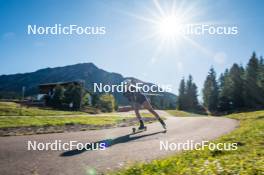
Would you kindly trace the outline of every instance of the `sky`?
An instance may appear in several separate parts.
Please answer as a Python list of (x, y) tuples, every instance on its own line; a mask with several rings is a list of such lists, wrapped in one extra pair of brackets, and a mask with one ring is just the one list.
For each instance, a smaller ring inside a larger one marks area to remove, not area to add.
[[(194, 81), (198, 86), (200, 94), (203, 83), (210, 67), (214, 67), (218, 75), (235, 62), (245, 66), (253, 51), (259, 56), (264, 54), (264, 37), (263, 33), (264, 23), (264, 0), (179, 0), (169, 1), (147, 0), (77, 0), (73, 1), (51, 0), (0, 0), (0, 61), (1, 65), (0, 74), (10, 74), (30, 72), (43, 68), (62, 66), (80, 63), (90, 62), (107, 71), (120, 73), (124, 76), (135, 77), (144, 81), (165, 85), (171, 85), (176, 94), (181, 77), (187, 77), (190, 73), (193, 77)], [(106, 33), (101, 35), (28, 35), (27, 30), (28, 25), (53, 26), (56, 24), (86, 26), (105, 26)], [(238, 35), (186, 35), (177, 33), (167, 34), (174, 28), (184, 24), (205, 24), (237, 27)], [(178, 23), (167, 24), (166, 20), (172, 16)]]

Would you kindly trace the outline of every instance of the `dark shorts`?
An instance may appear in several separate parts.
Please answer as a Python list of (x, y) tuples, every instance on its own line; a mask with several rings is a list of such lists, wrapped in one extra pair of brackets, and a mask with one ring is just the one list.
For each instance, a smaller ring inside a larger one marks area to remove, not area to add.
[(147, 101), (147, 97), (143, 94), (139, 92), (127, 92), (123, 93), (126, 98), (127, 96), (127, 98), (131, 103), (141, 105), (146, 101)]
[(147, 102), (147, 100), (146, 96), (140, 93), (136, 93), (138, 94), (135, 94), (135, 99), (134, 103), (135, 103), (142, 105), (146, 100)]
[(148, 101), (147, 97), (144, 95), (140, 93), (135, 95), (135, 99), (136, 100), (132, 101), (132, 103), (135, 109), (136, 108), (140, 108), (143, 104), (144, 102)]

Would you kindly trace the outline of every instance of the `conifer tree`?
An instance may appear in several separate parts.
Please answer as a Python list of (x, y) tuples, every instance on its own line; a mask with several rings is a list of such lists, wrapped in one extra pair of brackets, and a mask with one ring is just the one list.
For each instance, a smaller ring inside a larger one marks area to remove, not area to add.
[(218, 85), (216, 79), (216, 73), (214, 69), (215, 68), (211, 68), (208, 74), (204, 83), (203, 93), (203, 97), (204, 105), (209, 111), (215, 111), (217, 110), (218, 100)]
[(233, 110), (234, 109), (238, 109), (244, 107), (244, 101), (243, 97), (244, 91), (244, 82), (243, 77), (244, 71), (242, 67), (241, 67), (237, 64), (233, 64), (233, 66), (231, 67), (229, 75), (230, 79), (230, 88), (231, 92), (230, 97)]
[(183, 77), (182, 80), (181, 80), (179, 89), (178, 102), (177, 109), (182, 110), (184, 110), (186, 108), (185, 101), (185, 96), (186, 92), (185, 81)]
[(259, 61), (256, 56), (256, 54), (254, 51), (248, 63), (246, 68), (245, 83), (245, 91), (244, 100), (247, 108), (254, 108), (260, 105), (262, 101), (263, 96), (261, 92), (261, 87), (260, 89), (258, 81), (259, 79)]

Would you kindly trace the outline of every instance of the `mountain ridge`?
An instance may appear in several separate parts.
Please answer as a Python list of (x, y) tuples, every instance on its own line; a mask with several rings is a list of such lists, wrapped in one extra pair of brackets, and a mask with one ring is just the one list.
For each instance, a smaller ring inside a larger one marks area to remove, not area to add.
[[(25, 96), (34, 95), (38, 93), (38, 85), (41, 84), (59, 82), (71, 81), (84, 80), (85, 82), (85, 86), (88, 90), (92, 91), (92, 87), (93, 83), (99, 83), (112, 85), (115, 84), (119, 84), (127, 78), (118, 73), (113, 72), (109, 72), (96, 66), (94, 63), (80, 63), (76, 64), (51, 68), (45, 68), (37, 70), (33, 72), (21, 73), (6, 75), (0, 75), (0, 98), (5, 98), (6, 95), (11, 94), (18, 96), (21, 92), (22, 87), (25, 86), (26, 90)], [(125, 100), (121, 93), (113, 93), (117, 100), (121, 104), (127, 104), (126, 98)], [(177, 97), (174, 94), (166, 92), (166, 98), (169, 96), (173, 99)], [(132, 77), (137, 80), (139, 79)]]

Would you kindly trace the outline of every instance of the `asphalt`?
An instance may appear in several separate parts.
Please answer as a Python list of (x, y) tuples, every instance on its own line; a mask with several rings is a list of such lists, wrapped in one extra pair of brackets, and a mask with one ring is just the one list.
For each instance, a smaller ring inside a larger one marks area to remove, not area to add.
[[(170, 144), (184, 143), (188, 142), (199, 143), (203, 141), (212, 140), (233, 130), (238, 126), (238, 121), (220, 117), (169, 117), (166, 121), (168, 128), (167, 132), (165, 133), (158, 122), (147, 125), (147, 131), (135, 134), (132, 134), (132, 127), (123, 127), (110, 129), (64, 133), (23, 136), (0, 137), (0, 174), (7, 175), (35, 174), (48, 175), (97, 174), (106, 173), (127, 166), (136, 162), (144, 162), (163, 157), (168, 155), (177, 153), (180, 150), (160, 150), (160, 144), (168, 142)], [(75, 141), (83, 143), (102, 143), (107, 145), (106, 149), (88, 150), (61, 150), (57, 151), (51, 150), (44, 150), (40, 151), (28, 150), (28, 141), (35, 141), (38, 143), (52, 143), (56, 140), (66, 144), (71, 141)]]

